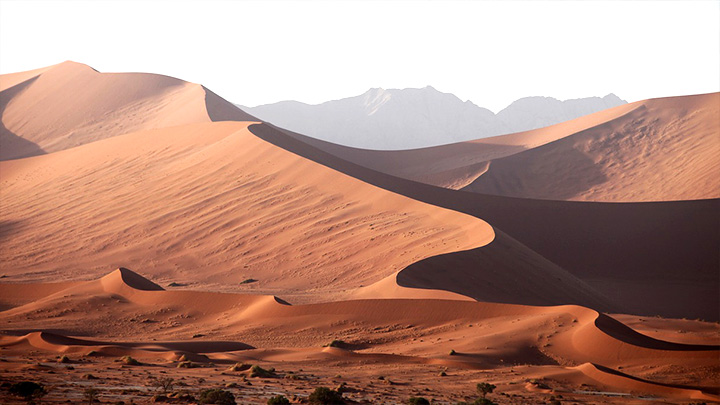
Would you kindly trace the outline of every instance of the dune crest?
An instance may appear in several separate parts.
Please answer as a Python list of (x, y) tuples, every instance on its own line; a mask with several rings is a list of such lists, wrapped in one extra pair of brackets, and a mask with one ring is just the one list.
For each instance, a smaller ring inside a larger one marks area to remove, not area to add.
[(720, 151), (720, 93), (706, 94), (645, 100), (615, 107), (551, 126), (523, 132), (428, 148), (398, 151), (382, 151), (359, 149), (334, 144), (286, 131), (289, 135), (346, 160), (389, 174), (418, 182), (479, 193), (537, 199), (617, 202), (664, 201), (720, 198), (720, 172), (717, 162)]
[[(250, 289), (272, 295), (279, 291), (297, 299), (311, 299), (310, 291), (341, 294), (348, 289), (373, 283), (421, 259), (443, 253), (486, 246), (495, 236), (491, 226), (480, 219), (412, 200), (355, 179), (259, 139), (247, 130), (249, 122), (217, 122), (181, 126), (123, 135), (47, 155), (0, 163), (0, 177), (5, 187), (0, 221), (19, 223), (15, 235), (0, 246), (0, 254), (15, 278), (32, 269), (32, 274), (72, 279), (107, 271), (107, 264), (142, 269), (158, 281), (190, 283), (208, 289), (231, 291)], [(16, 254), (46, 248), (48, 253), (40, 256)], [(59, 253), (83, 249), (82, 258)], [(24, 197), (30, 191), (37, 197), (28, 203)], [(79, 175), (87, 179), (80, 184), (74, 180)], [(71, 240), (62, 236), (70, 232), (75, 235)], [(64, 200), (62, 211), (54, 208)]]
[(138, 274), (128, 269), (122, 267), (118, 269), (100, 279), (103, 286), (106, 291), (116, 291), (121, 290), (127, 287), (137, 290), (148, 291), (154, 291), (163, 290), (163, 288)]
[[(138, 73), (100, 73), (86, 65), (68, 61), (50, 67), (32, 71), (0, 76), (0, 111), (2, 115), (2, 131), (0, 135), (0, 160), (6, 160), (62, 150), (107, 138), (136, 131), (217, 120), (256, 120), (200, 85), (161, 75)], [(14, 141), (16, 137), (33, 144), (37, 150), (31, 150), (27, 147), (18, 149)]]

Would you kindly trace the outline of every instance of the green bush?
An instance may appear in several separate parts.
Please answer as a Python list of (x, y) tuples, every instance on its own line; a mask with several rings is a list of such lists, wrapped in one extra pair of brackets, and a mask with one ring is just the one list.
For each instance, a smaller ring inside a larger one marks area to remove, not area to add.
[(234, 395), (231, 392), (220, 389), (208, 389), (200, 392), (198, 400), (199, 404), (207, 404), (230, 405), (235, 405), (236, 403)]
[(290, 402), (285, 396), (281, 395), (277, 395), (277, 396), (272, 397), (267, 401), (267, 405), (283, 405), (290, 404)]
[(481, 394), (483, 399), (486, 398), (486, 395), (493, 392), (496, 387), (496, 385), (488, 383), (482, 382), (484, 383), (478, 383), (477, 386), (477, 391)]
[(341, 394), (338, 392), (325, 387), (318, 387), (308, 398), (310, 404), (323, 405), (332, 405), (343, 404), (345, 403)]

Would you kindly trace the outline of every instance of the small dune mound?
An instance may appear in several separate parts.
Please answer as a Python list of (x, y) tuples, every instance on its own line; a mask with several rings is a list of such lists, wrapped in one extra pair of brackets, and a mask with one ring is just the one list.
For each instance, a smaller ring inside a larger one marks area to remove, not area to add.
[(101, 279), (101, 281), (104, 287), (109, 290), (116, 290), (126, 286), (137, 290), (148, 291), (163, 291), (164, 289), (160, 286), (132, 271), (126, 268), (121, 267)]

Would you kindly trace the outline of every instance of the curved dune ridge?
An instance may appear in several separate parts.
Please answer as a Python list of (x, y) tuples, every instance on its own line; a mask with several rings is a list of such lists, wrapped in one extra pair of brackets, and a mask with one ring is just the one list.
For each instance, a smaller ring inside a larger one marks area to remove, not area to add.
[[(406, 198), (372, 186), (262, 141), (246, 130), (249, 123), (226, 122), (189, 125), (122, 135), (56, 153), (0, 163), (0, 178), (3, 189), (1, 223), (14, 227), (13, 236), (0, 245), (0, 256), (13, 278), (28, 280), (51, 277), (57, 281), (83, 278), (105, 271), (108, 262), (144, 268), (152, 275), (162, 275), (166, 282), (192, 283), (215, 289), (260, 288), (265, 291), (282, 291), (291, 296), (320, 291), (341, 293), (379, 280), (419, 260), (434, 255), (484, 246), (494, 239), (493, 229), (482, 220)], [(242, 287), (240, 283), (246, 279), (259, 280)], [(35, 196), (30, 202), (25, 198), (30, 192)]]
[(141, 73), (100, 73), (86, 65), (68, 61), (47, 68), (0, 76), (0, 114), (2, 118), (0, 129), (0, 161), (62, 150), (106, 138), (137, 131), (185, 124), (223, 120), (249, 121), (255, 119), (200, 85), (165, 76)]
[[(445, 300), (403, 299), (361, 300), (302, 305), (287, 305), (271, 297), (188, 291), (167, 291), (147, 288), (156, 284), (126, 269), (119, 269), (103, 278), (81, 284), (0, 313), (0, 319), (20, 336), (0, 336), (0, 347), (25, 347), (63, 353), (86, 353), (93, 349), (97, 355), (111, 356), (132, 355), (141, 358), (163, 355), (167, 360), (176, 360), (181, 354), (194, 354), (196, 361), (233, 362), (249, 358), (269, 360), (277, 355), (264, 347), (285, 347), (282, 358), (286, 360), (322, 356), (341, 357), (348, 361), (363, 361), (388, 352), (396, 355), (382, 361), (405, 362), (421, 361), (430, 364), (450, 364), (454, 367), (484, 368), (505, 362), (547, 366), (547, 373), (579, 371), (606, 386), (622, 390), (653, 393), (671, 397), (717, 400), (717, 396), (698, 387), (678, 386), (648, 378), (652, 373), (636, 365), (672, 364), (678, 367), (704, 367), (713, 365), (720, 352), (720, 345), (687, 345), (657, 340), (631, 330), (621, 323), (590, 309), (577, 306), (538, 307)], [(321, 345), (328, 335), (341, 337), (348, 342), (344, 349), (323, 349)], [(378, 328), (388, 325), (412, 325), (388, 330), (382, 340), (370, 343)], [(86, 334), (97, 325), (102, 325), (96, 336), (113, 336), (112, 342), (99, 337), (91, 339), (67, 337)], [(190, 336), (198, 330), (207, 333), (209, 338), (199, 341), (178, 341), (178, 336)], [(62, 321), (42, 314), (48, 311), (63, 311), (67, 314)], [(273, 331), (272, 335), (256, 333), (260, 323), (264, 329)], [(136, 320), (149, 313), (152, 319), (146, 322)], [(447, 356), (450, 347), (458, 351), (456, 356)], [(82, 310), (90, 302), (97, 304), (103, 301), (105, 306), (93, 305)], [(64, 333), (53, 332), (59, 325), (63, 326)], [(21, 290), (33, 286), (13, 285)], [(157, 337), (157, 341), (144, 340), (148, 336)], [(167, 321), (173, 321), (175, 326), (168, 329)], [(156, 311), (158, 305), (168, 309)], [(565, 368), (574, 363), (582, 366)], [(468, 324), (474, 327), (469, 335)], [(409, 338), (422, 335), (420, 340)], [(618, 372), (618, 368), (631, 371)]]
[(717, 161), (720, 154), (720, 92), (702, 95), (656, 99), (635, 103), (637, 107), (630, 112), (610, 121), (542, 146), (490, 162), (488, 170), (463, 189), (475, 192), (526, 198), (565, 200), (621, 202), (626, 201), (663, 201), (720, 198), (720, 166)]
[[(522, 199), (445, 189), (396, 177), (362, 167), (315, 148), (310, 148), (296, 136), (268, 124), (250, 126), (253, 133), (268, 142), (371, 184), (421, 201), (467, 213), (490, 223), (496, 231), (496, 240), (485, 249), (457, 252), (442, 259), (448, 274), (455, 268), (447, 259), (476, 268), (490, 269), (491, 273), (477, 272), (475, 276), (492, 275), (482, 283), (488, 288), (495, 277), (519, 288), (510, 295), (514, 297), (523, 296), (521, 284), (537, 291), (548, 285), (559, 287), (564, 283), (554, 283), (550, 267), (558, 266), (606, 297), (623, 309), (613, 311), (682, 318), (687, 317), (714, 320), (720, 319), (717, 307), (720, 259), (716, 248), (720, 243), (720, 199), (619, 204)], [(537, 268), (542, 268), (546, 279), (532, 282), (520, 274), (536, 274)], [(432, 259), (413, 265), (413, 274), (427, 274), (422, 265), (439, 262)], [(473, 292), (471, 296), (492, 294), (503, 287), (499, 281), (484, 292)], [(453, 292), (472, 290), (461, 282), (453, 286)], [(428, 289), (428, 283), (412, 276), (415, 286)], [(480, 261), (477, 253), (490, 253), (495, 257)], [(553, 297), (554, 292), (546, 295), (545, 304), (571, 303), (575, 301), (548, 302), (546, 297)], [(542, 305), (539, 301), (528, 300), (516, 303)], [(448, 278), (430, 277), (436, 282), (444, 282)], [(522, 246), (522, 252), (504, 245)], [(500, 269), (510, 273), (492, 274)], [(498, 238), (501, 230), (508, 238)], [(586, 302), (586, 306), (601, 308)]]
[(402, 151), (379, 151), (350, 148), (287, 132), (298, 139), (342, 158), (379, 171), (419, 182), (480, 193), (538, 199), (619, 202), (703, 199), (720, 197), (720, 170), (717, 159), (720, 153), (720, 93), (645, 100), (616, 107), (548, 127), (524, 132), (435, 147)]

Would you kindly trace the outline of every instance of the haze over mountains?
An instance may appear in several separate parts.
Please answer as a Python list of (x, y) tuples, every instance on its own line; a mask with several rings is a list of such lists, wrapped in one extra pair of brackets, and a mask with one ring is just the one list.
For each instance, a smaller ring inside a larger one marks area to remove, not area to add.
[(419, 89), (390, 89), (374, 88), (361, 95), (314, 105), (293, 101), (286, 101), (253, 107), (240, 106), (244, 111), (286, 129), (333, 143), (364, 149), (393, 150), (418, 148), (453, 143), (534, 129), (562, 122), (626, 103), (614, 94), (609, 94), (603, 97), (592, 97), (562, 101), (549, 97), (527, 97), (518, 100), (496, 114), (469, 101), (464, 102), (452, 94), (441, 92), (430, 86)]

